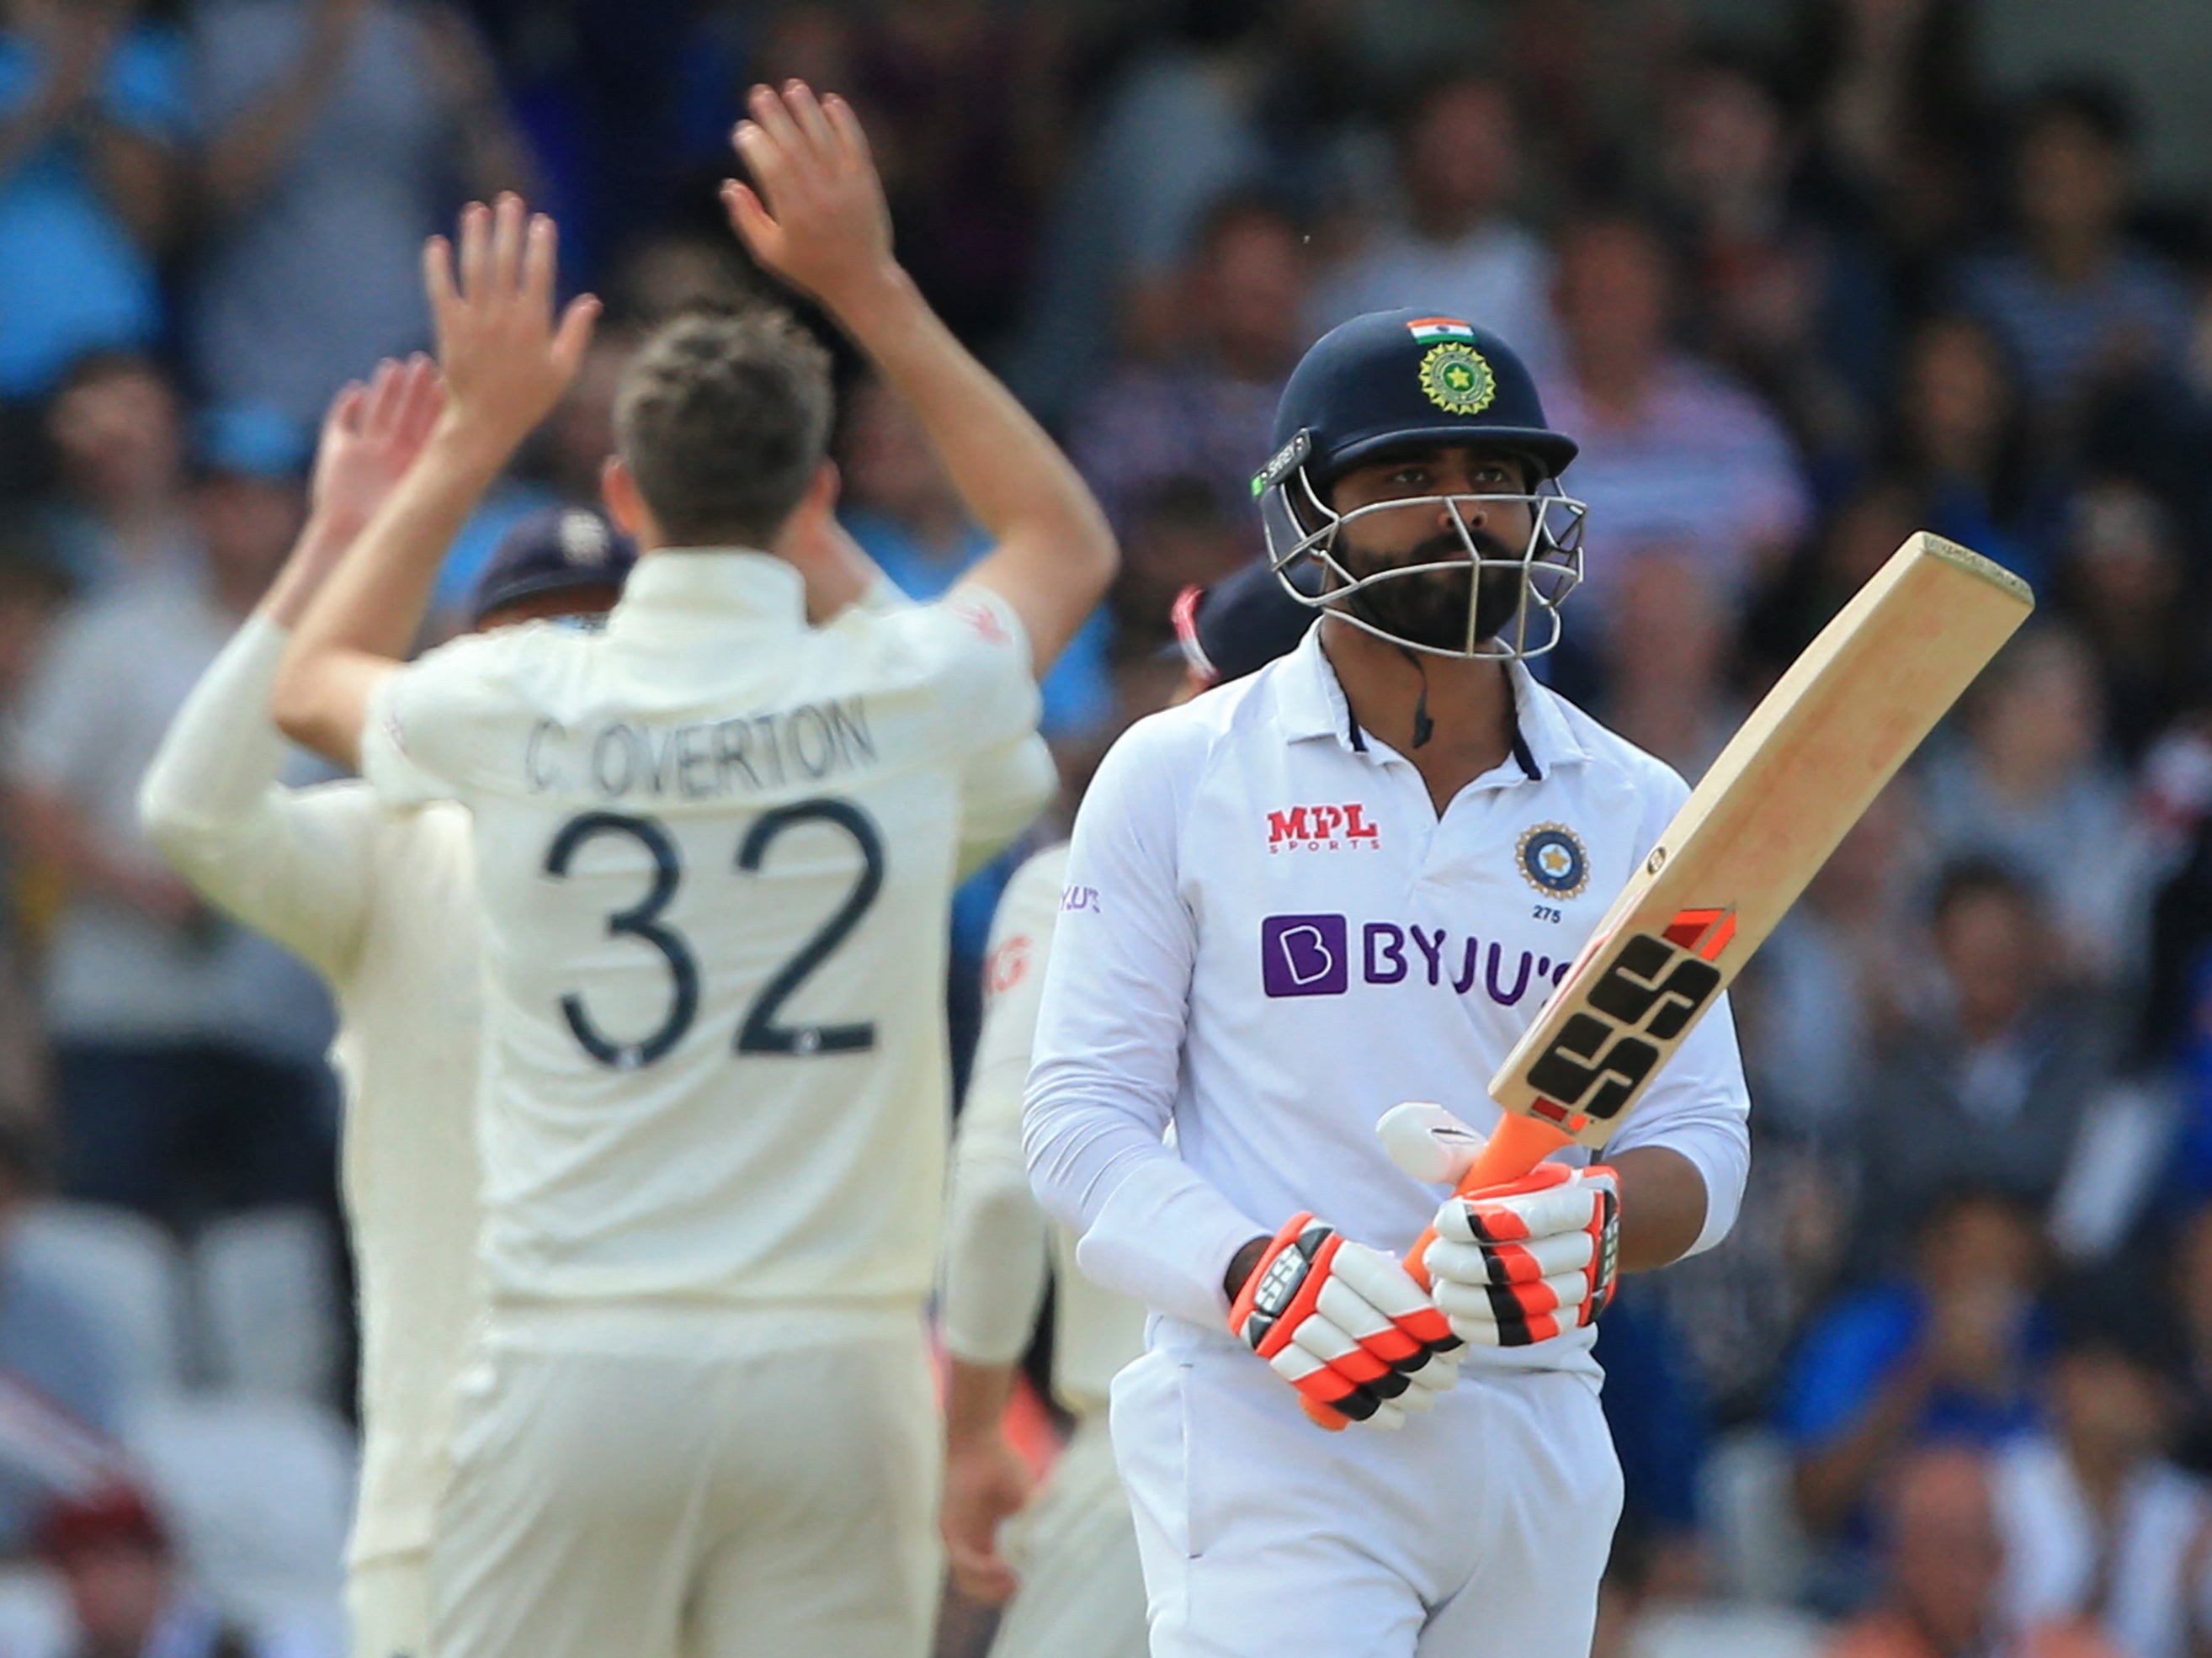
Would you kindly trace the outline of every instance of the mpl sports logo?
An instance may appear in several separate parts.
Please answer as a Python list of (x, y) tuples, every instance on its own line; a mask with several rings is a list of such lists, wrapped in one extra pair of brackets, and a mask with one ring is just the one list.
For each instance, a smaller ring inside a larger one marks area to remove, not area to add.
[(1366, 820), (1364, 803), (1299, 806), (1267, 812), (1270, 854), (1287, 852), (1380, 848), (1381, 826)]

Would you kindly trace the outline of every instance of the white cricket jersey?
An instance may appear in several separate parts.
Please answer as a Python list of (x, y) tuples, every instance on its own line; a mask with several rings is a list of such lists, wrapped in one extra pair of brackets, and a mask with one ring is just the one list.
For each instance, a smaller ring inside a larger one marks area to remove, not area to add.
[[(1465, 786), (1440, 817), (1413, 764), (1356, 727), (1315, 629), (1296, 651), (1255, 675), (1139, 723), (1108, 754), (1079, 809), (1024, 1112), (1027, 1165), (1047, 1209), (1083, 1233), (1079, 1258), (1091, 1277), (1225, 1340), (1222, 1274), (1237, 1248), (1306, 1209), (1357, 1240), (1401, 1252), (1430, 1221), (1441, 1194), (1397, 1171), (1374, 1133), (1379, 1117), (1402, 1100), (1440, 1101), (1485, 1131), (1498, 1119), (1485, 1084), (1687, 793), (1680, 777), (1512, 665), (1519, 736), (1505, 763)], [(1709, 1194), (1702, 1248), (1732, 1224), (1747, 1165), (1747, 1103), (1730, 1017), (1716, 1009), (1685, 1042), (1612, 1145), (1668, 1145), (1699, 1168)], [(1471, 1354), (1470, 1364), (1591, 1369), (1588, 1329), (1528, 1348)]]
[(288, 748), (270, 720), (270, 691), (289, 635), (258, 616), (240, 629), (185, 702), (143, 780), (140, 810), (156, 846), (195, 889), (312, 964), (331, 986), (341, 1022), (331, 1054), (345, 1096), (340, 1169), (358, 1277), (363, 1450), (349, 1558), (356, 1564), (428, 1547), (452, 1420), (447, 1392), (477, 1309), (477, 1157), (473, 1103), (478, 1064), (478, 928), (466, 813), (449, 805), (395, 814), (359, 780), (292, 791), (276, 781)]
[(939, 1322), (947, 1349), (956, 1357), (981, 1365), (1017, 1362), (1030, 1342), (1050, 1262), (1055, 1274), (1052, 1388), (1063, 1406), (1079, 1417), (1103, 1411), (1113, 1376), (1143, 1351), (1144, 1306), (1093, 1283), (1075, 1262), (1075, 1234), (1049, 1223), (1030, 1189), (1021, 1149), (1021, 1109), (1044, 976), (1069, 853), (1061, 844), (1037, 853), (1012, 876), (997, 907), (985, 967), (985, 1010), (969, 1088), (954, 1144)]
[(941, 997), (963, 765), (1027, 736), (1039, 713), (1026, 642), (1012, 610), (979, 587), (912, 610), (848, 613), (809, 630), (799, 574), (779, 558), (743, 550), (677, 550), (642, 559), (602, 634), (538, 623), (453, 642), (389, 677), (374, 699), (362, 743), (364, 771), (391, 801), (454, 798), (471, 807), (484, 932), (484, 1260), (488, 1292), (501, 1306), (643, 1299), (685, 1303), (919, 1300), (932, 1279), (945, 1161), (946, 1072)]

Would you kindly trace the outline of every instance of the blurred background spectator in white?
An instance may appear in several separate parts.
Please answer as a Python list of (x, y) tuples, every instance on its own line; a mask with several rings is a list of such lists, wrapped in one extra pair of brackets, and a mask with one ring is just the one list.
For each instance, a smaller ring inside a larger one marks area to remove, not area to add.
[(47, 961), (46, 1018), (54, 1040), (62, 1187), (68, 1195), (132, 1207), (184, 1229), (213, 1211), (324, 1200), (332, 1130), (319, 1056), (329, 1034), (327, 1007), (304, 967), (203, 906), (161, 863), (137, 826), (135, 795), (146, 763), (191, 685), (260, 595), (304, 519), (305, 437), (285, 419), (268, 411), (228, 410), (207, 417), (191, 517), (201, 561), (166, 564), (90, 598), (63, 619), (27, 690), (12, 764), (15, 813), (26, 858), (53, 872), (62, 887)]

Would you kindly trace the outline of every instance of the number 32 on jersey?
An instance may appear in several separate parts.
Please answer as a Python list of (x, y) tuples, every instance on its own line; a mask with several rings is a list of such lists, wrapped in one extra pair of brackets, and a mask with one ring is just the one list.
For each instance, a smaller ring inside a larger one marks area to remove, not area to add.
[[(754, 822), (734, 852), (732, 879), (762, 874), (778, 836), (802, 823), (826, 824), (850, 837), (863, 859), (852, 888), (816, 931), (770, 977), (754, 998), (733, 1039), (735, 1053), (807, 1057), (866, 1052), (875, 1047), (876, 1028), (869, 1022), (791, 1026), (778, 1022), (784, 1004), (842, 944), (875, 902), (883, 884), (884, 865), (881, 835), (868, 815), (849, 802), (824, 799), (799, 802), (769, 811)], [(570, 1031), (589, 1058), (609, 1069), (628, 1071), (651, 1065), (665, 1056), (687, 1034), (699, 1012), (699, 961), (687, 936), (663, 918), (686, 878), (678, 846), (661, 823), (653, 817), (593, 811), (572, 818), (561, 828), (548, 847), (543, 870), (550, 878), (566, 879), (580, 851), (601, 838), (619, 837), (635, 841), (652, 860), (652, 883), (638, 902), (606, 917), (608, 936), (634, 938), (661, 954), (672, 981), (669, 1005), (659, 1026), (641, 1040), (619, 1042), (606, 1036), (578, 991), (563, 994), (560, 1005)]]

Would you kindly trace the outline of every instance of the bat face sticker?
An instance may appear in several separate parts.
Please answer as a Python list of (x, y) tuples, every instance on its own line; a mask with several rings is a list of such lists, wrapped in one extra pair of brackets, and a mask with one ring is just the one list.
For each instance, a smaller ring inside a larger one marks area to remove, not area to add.
[(1540, 1095), (1532, 1109), (1571, 1133), (1579, 1134), (1592, 1123), (1609, 1123), (1632, 1102), (1656, 1068), (1674, 1049), (1722, 985), (1724, 977), (1715, 962), (1735, 935), (1731, 910), (1685, 910), (1658, 936), (1637, 932), (1621, 939), (1591, 984), (1583, 1006), (1564, 1023), (1553, 1041), (1534, 1058), (1525, 1073), (1526, 1080)]

